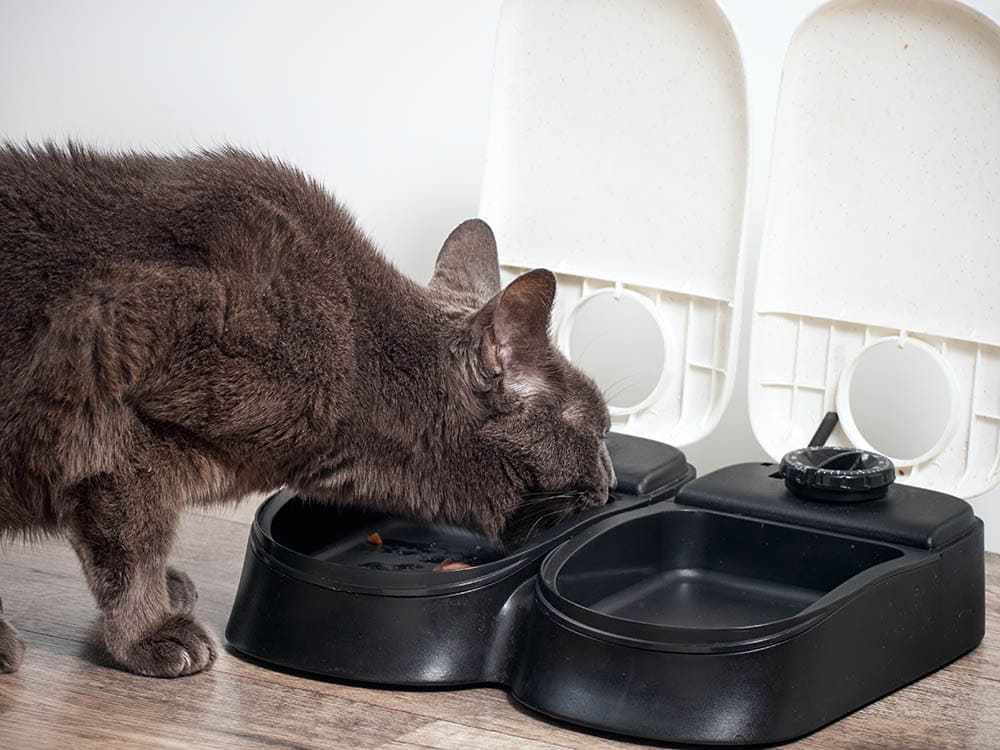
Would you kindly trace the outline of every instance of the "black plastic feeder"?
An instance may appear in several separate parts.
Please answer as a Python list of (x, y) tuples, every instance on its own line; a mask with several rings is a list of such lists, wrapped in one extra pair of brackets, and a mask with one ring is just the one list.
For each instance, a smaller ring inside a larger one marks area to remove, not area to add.
[[(967, 503), (949, 495), (891, 483), (894, 471), (884, 457), (844, 449), (814, 448), (788, 455), (782, 466), (742, 463), (695, 480), (680, 451), (650, 441), (615, 436), (611, 450), (622, 483), (613, 503), (555, 526), (510, 555), (472, 534), (316, 505), (285, 492), (269, 499), (257, 513), (227, 634), (231, 646), (260, 660), (318, 675), (390, 685), (437, 686), (494, 683), (506, 684), (518, 700), (538, 711), (581, 726), (661, 741), (724, 745), (776, 743), (804, 735), (936, 669), (974, 648), (983, 638), (985, 618), (983, 528)], [(446, 556), (476, 565), (453, 573), (427, 570)], [(383, 550), (371, 550), (365, 537), (376, 529), (384, 539)]]

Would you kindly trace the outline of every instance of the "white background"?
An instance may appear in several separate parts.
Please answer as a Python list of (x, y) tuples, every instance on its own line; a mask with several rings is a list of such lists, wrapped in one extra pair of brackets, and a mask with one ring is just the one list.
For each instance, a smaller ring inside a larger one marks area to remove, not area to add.
[[(288, 159), (319, 178), (349, 206), (383, 250), (408, 274), (426, 281), (440, 242), (455, 224), (476, 213), (486, 147), (493, 42), (501, 0), (351, 0), (282, 2), (257, 0), (161, 3), (114, 0), (23, 2), (0, 0), (0, 137), (16, 141), (72, 138), (95, 146), (166, 151), (229, 143)], [(721, 0), (742, 47), (748, 76), (752, 151), (747, 246), (747, 290), (753, 289), (765, 197), (769, 145), (783, 53), (795, 27), (817, 3), (812, 0)], [(685, 450), (701, 474), (728, 463), (765, 458), (750, 432), (746, 401), (747, 314), (733, 401), (714, 435)], [(1000, 490), (974, 501), (978, 514), (987, 521), (987, 547), (1000, 552)], [(1000, 0), (978, 0), (973, 6), (1000, 19)]]

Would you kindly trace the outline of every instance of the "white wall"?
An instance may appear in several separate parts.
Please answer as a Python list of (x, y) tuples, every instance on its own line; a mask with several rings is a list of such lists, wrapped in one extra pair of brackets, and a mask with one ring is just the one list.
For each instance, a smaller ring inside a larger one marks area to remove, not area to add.
[(285, 2), (254, 0), (143, 2), (116, 0), (22, 2), (0, 0), (0, 137), (19, 140), (69, 137), (100, 146), (167, 150), (231, 143), (291, 160), (319, 178), (355, 210), (363, 225), (407, 273), (425, 279), (441, 242), (455, 224), (476, 213), (485, 149), (493, 44), (500, 0), (312, 0)]
[[(318, 177), (357, 213), (361, 223), (405, 272), (425, 281), (440, 243), (452, 226), (476, 213), (485, 152), (493, 40), (501, 0), (347, 0), (152, 2), (47, 0), (35, 3), (0, 0), (0, 137), (16, 140), (71, 137), (98, 146), (166, 150), (231, 143), (290, 159)], [(754, 284), (763, 213), (771, 131), (784, 50), (796, 24), (816, 3), (811, 0), (764, 4), (754, 0), (721, 0), (743, 48), (749, 83), (753, 145), (747, 285)], [(745, 390), (748, 331), (744, 324), (737, 384), (732, 404), (713, 436), (686, 449), (702, 473), (732, 462), (765, 457), (750, 432)], [(987, 520), (988, 548), (1000, 551), (1000, 490), (975, 501), (978, 514)], [(977, 0), (976, 7), (1000, 18), (1000, 0)]]

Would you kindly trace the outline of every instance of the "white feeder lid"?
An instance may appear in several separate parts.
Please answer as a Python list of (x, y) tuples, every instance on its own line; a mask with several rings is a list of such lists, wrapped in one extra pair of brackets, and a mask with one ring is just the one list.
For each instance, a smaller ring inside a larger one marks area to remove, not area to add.
[(497, 39), (488, 151), (480, 213), (495, 230), (505, 279), (536, 266), (552, 269), (560, 282), (553, 323), (559, 346), (606, 390), (616, 430), (684, 446), (704, 436), (715, 426), (731, 393), (736, 360), (742, 273), (741, 239), (746, 195), (748, 148), (745, 84), (740, 52), (727, 19), (713, 2), (558, 0), (507, 0), (503, 6)]
[(902, 481), (968, 497), (982, 493), (1000, 483), (1000, 316), (995, 308), (1000, 295), (1000, 29), (985, 16), (951, 0), (895, 2), (835, 0), (812, 14), (795, 33), (785, 59), (774, 138), (767, 210), (753, 314), (749, 383), (750, 415), (756, 438), (774, 459), (806, 443), (825, 412), (837, 410), (842, 422), (830, 441), (873, 449), (894, 459)]

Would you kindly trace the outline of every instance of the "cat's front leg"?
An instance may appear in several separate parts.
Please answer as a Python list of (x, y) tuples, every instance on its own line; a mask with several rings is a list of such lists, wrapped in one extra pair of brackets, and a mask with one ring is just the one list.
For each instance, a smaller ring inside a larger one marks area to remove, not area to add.
[(127, 670), (148, 676), (173, 677), (196, 673), (209, 668), (216, 658), (216, 646), (210, 633), (190, 615), (195, 599), (194, 587), (187, 576), (167, 567), (167, 557), (179, 516), (179, 509), (163, 507), (154, 500), (105, 486), (91, 488), (78, 504), (73, 523), (72, 539), (92, 591), (104, 616), (104, 642), (111, 656)]
[(190, 577), (185, 573), (172, 567), (167, 567), (167, 581), (168, 595), (171, 609), (176, 613), (183, 614), (191, 614), (198, 597), (196, 588)]

